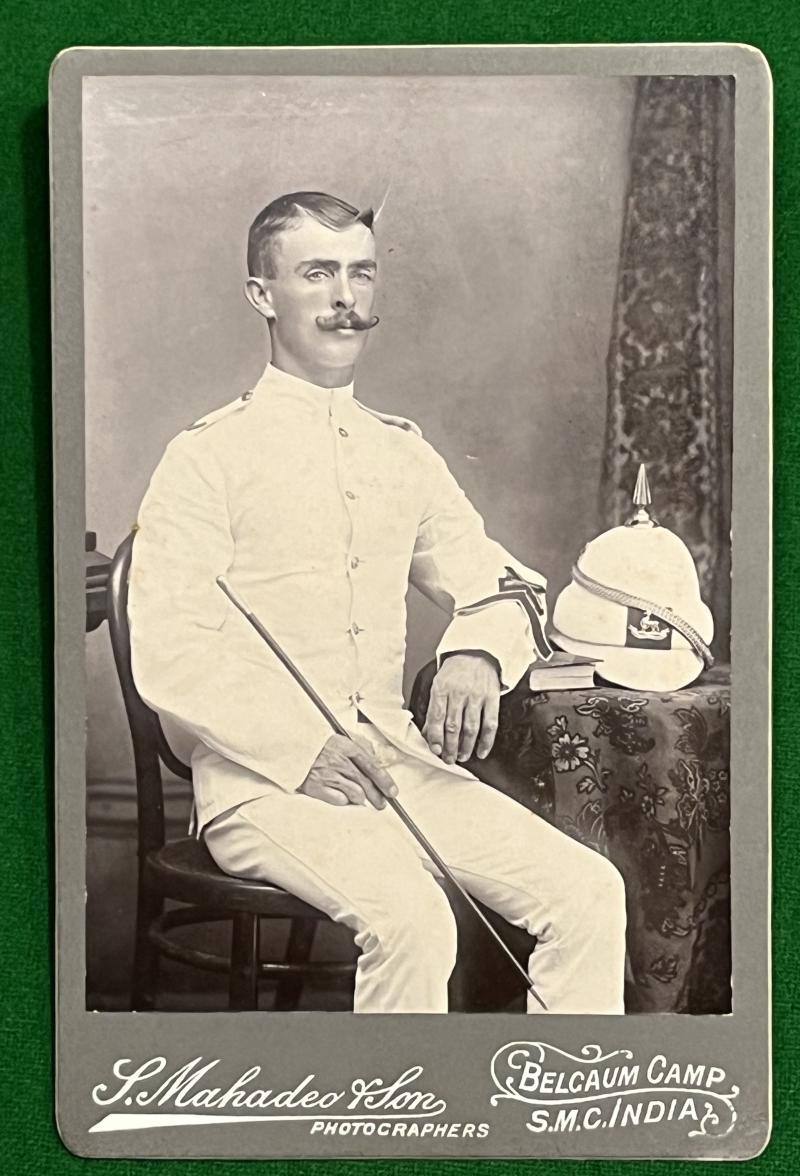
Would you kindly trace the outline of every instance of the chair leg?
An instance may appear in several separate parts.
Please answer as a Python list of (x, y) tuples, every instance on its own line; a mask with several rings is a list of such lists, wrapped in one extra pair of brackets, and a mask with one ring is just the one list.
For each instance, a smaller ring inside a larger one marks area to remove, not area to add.
[(155, 1009), (159, 967), (159, 949), (149, 938), (150, 925), (163, 914), (164, 899), (162, 895), (147, 888), (140, 880), (138, 891), (132, 984), (131, 989), (130, 1004), (132, 1011), (150, 1011)]
[(230, 975), (229, 980), (229, 1008), (234, 1011), (247, 1011), (256, 1010), (258, 1005), (259, 929), (259, 919), (257, 915), (245, 912), (233, 915), (233, 924)]
[[(315, 918), (298, 918), (292, 919), (286, 954), (286, 962), (300, 965), (309, 963), (317, 922)], [(293, 973), (282, 977), (278, 983), (274, 1006), (275, 1011), (293, 1011), (297, 1009), (302, 993), (304, 978), (302, 974)]]

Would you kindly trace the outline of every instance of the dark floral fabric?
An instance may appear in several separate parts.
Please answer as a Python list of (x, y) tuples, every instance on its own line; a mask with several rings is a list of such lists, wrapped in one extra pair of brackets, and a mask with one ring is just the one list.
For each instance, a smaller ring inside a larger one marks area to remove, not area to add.
[(732, 89), (729, 78), (664, 76), (639, 79), (630, 148), (630, 168), (611, 341), (608, 356), (608, 411), (601, 495), (603, 521), (607, 527), (627, 520), (639, 462), (647, 462), (657, 519), (680, 535), (694, 555), (703, 593), (718, 620), (715, 652), (727, 657), (729, 574), (731, 399), (730, 339), (732, 271), (726, 260), (732, 247), (729, 219), (733, 187), (730, 144)]
[[(718, 668), (707, 673), (698, 685), (667, 695), (598, 686), (590, 691), (534, 693), (521, 686), (503, 698), (496, 744), (489, 758), (468, 764), (472, 771), (564, 831), (612, 860), (624, 876), (628, 903), (628, 974), (626, 1012), (726, 1013), (731, 1011), (729, 693), (726, 670)], [(416, 721), (422, 725), (434, 669), (429, 665), (418, 676), (410, 702)]]
[(722, 424), (720, 406), (718, 271), (718, 126), (721, 104), (730, 99), (725, 78), (683, 77), (646, 77), (639, 81), (630, 152), (630, 170), (609, 367), (609, 397), (604, 494), (609, 523), (625, 521), (639, 461), (646, 461), (659, 494), (661, 521), (682, 535), (695, 556), (704, 592), (710, 595), (723, 539), (721, 468)]

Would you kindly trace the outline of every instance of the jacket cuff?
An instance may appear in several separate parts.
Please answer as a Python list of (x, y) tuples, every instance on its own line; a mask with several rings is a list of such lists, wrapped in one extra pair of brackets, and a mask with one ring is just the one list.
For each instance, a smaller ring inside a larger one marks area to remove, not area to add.
[(486, 653), (496, 661), (500, 669), (501, 691), (505, 693), (514, 688), (535, 658), (529, 622), (523, 607), (516, 599), (491, 603), (467, 614), (456, 614), (446, 630), (436, 650), (437, 669), (446, 655), (464, 651), (478, 651)]

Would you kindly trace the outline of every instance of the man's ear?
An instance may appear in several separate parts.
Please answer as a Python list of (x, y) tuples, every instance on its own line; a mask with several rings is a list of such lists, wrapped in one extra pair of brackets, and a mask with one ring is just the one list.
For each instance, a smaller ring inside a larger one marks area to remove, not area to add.
[(272, 296), (267, 281), (261, 278), (250, 276), (245, 283), (244, 292), (248, 301), (258, 313), (268, 320), (272, 320), (276, 317), (272, 302)]

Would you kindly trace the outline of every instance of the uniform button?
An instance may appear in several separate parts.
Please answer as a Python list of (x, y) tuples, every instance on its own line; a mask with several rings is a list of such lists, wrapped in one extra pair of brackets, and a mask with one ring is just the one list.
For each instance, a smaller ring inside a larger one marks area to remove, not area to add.
[(363, 631), (359, 625), (354, 622), (350, 628), (350, 632), (355, 636), (356, 636)]
[(355, 569), (359, 566), (360, 562), (359, 557), (352, 557), (350, 561), (350, 568)]
[(355, 500), (356, 496), (351, 490), (346, 490), (345, 492), (345, 496), (349, 499), (351, 500)]
[(349, 700), (353, 705), (357, 705), (359, 703), (363, 700), (363, 695), (357, 691), (349, 696)]
[(339, 435), (346, 439), (349, 435), (348, 431), (343, 427), (340, 426), (338, 429)]

